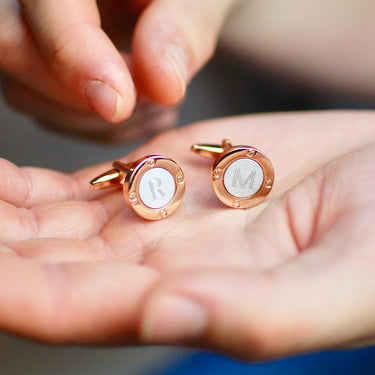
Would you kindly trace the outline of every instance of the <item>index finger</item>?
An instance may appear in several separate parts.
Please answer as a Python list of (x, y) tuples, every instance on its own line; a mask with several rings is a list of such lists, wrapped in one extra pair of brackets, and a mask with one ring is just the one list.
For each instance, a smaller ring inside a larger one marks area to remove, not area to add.
[(100, 17), (95, 0), (72, 1), (66, 0), (57, 2), (50, 0), (39, 1), (31, 0), (22, 0), (23, 12), (35, 38), (51, 68), (58, 78), (83, 101), (107, 121), (117, 122), (129, 117), (134, 107), (136, 95), (133, 80), (124, 60), (109, 38), (100, 27)]
[(78, 343), (83, 344), (124, 343), (135, 340), (137, 319), (136, 312), (140, 300), (158, 275), (149, 268), (119, 262), (93, 263), (75, 263), (45, 264), (8, 255), (2, 255), (0, 263), (0, 329), (34, 339), (56, 343)]

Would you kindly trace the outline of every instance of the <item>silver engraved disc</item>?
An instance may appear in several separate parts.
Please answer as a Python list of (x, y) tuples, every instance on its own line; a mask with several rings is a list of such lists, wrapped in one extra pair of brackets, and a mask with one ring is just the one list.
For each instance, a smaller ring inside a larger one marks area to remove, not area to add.
[(147, 171), (142, 177), (139, 184), (139, 195), (142, 202), (148, 207), (154, 209), (158, 209), (167, 206), (172, 199), (175, 193), (176, 189), (175, 179), (171, 173), (167, 170), (163, 168), (154, 168)]
[(241, 158), (231, 163), (226, 169), (224, 175), (224, 185), (226, 190), (232, 195), (236, 197), (242, 198), (246, 198), (252, 196), (259, 190), (262, 185), (264, 179), (264, 175), (263, 171), (261, 167), (256, 161), (246, 158)]

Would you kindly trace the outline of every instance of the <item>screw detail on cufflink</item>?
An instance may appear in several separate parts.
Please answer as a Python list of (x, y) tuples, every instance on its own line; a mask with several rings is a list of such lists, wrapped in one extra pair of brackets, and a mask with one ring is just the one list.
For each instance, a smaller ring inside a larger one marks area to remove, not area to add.
[(214, 159), (211, 176), (213, 188), (215, 193), (220, 200), (229, 207), (246, 209), (254, 206), (262, 202), (271, 191), (274, 181), (274, 170), (271, 161), (260, 151), (254, 147), (246, 146), (232, 146), (229, 140), (225, 139), (221, 145), (209, 144), (195, 144), (191, 146), (191, 151), (206, 158)]
[(117, 187), (122, 185), (124, 198), (128, 205), (140, 216), (148, 220), (158, 220), (166, 218), (170, 215), (177, 209), (181, 202), (185, 191), (185, 178), (182, 170), (176, 162), (169, 158), (157, 155), (149, 155), (130, 164), (124, 163), (120, 161), (116, 161), (112, 164), (113, 168), (97, 177), (90, 182), (91, 189), (96, 190)]

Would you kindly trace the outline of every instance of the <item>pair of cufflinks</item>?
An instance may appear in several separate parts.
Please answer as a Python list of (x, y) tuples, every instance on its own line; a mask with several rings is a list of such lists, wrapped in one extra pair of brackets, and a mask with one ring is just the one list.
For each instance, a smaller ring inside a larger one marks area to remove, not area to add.
[[(123, 192), (125, 200), (135, 213), (148, 220), (158, 220), (166, 218), (174, 212), (181, 203), (185, 190), (185, 176), (179, 165), (171, 159), (163, 156), (155, 155), (149, 155), (130, 164), (117, 161), (112, 164), (113, 168), (97, 177), (90, 182), (91, 188), (95, 190), (123, 186)], [(191, 151), (202, 156), (214, 159), (211, 176), (214, 192), (221, 201), (229, 207), (246, 209), (262, 202), (272, 189), (274, 178), (274, 169), (269, 159), (258, 149), (248, 146), (232, 146), (229, 140), (223, 140), (221, 145), (209, 145), (195, 144), (191, 146)]]

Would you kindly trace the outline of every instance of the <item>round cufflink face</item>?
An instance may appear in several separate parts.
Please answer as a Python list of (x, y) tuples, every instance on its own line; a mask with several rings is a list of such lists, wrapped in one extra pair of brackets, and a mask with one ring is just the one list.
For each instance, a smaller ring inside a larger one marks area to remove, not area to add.
[(137, 163), (128, 180), (125, 180), (123, 187), (124, 197), (126, 201), (135, 212), (142, 217), (149, 220), (157, 220), (165, 218), (174, 212), (181, 203), (185, 190), (185, 178), (183, 172), (176, 162), (168, 158), (161, 156), (148, 156)]
[(244, 146), (238, 146), (227, 149), (219, 159), (215, 161), (212, 171), (212, 179), (214, 191), (219, 199), (225, 204), (233, 208), (248, 208), (256, 205), (262, 202), (270, 192), (272, 188), (274, 180), (274, 169), (269, 159), (258, 150), (252, 147)]

